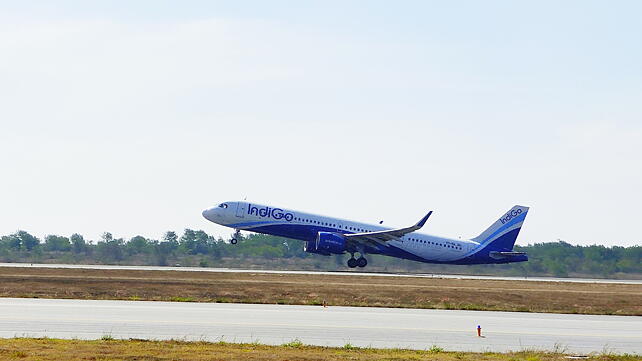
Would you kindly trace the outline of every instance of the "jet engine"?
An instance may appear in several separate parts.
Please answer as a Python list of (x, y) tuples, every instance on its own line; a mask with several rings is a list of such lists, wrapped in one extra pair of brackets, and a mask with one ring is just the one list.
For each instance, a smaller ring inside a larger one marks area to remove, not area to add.
[(346, 241), (344, 236), (340, 234), (328, 232), (318, 232), (316, 243), (317, 249), (330, 253), (335, 254), (343, 254), (346, 249)]
[(328, 232), (318, 232), (316, 240), (312, 241), (306, 241), (304, 245), (304, 251), (309, 253), (313, 253), (325, 255), (336, 254), (343, 254), (346, 249), (345, 245), (346, 245), (345, 239), (342, 235), (334, 233)]

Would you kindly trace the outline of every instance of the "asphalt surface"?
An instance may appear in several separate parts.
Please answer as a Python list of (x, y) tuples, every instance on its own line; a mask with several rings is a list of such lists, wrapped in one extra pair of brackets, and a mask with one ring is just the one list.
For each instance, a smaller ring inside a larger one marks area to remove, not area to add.
[(167, 271), (215, 272), (240, 273), (294, 274), (342, 275), (355, 275), (385, 277), (409, 277), (432, 278), (457, 279), (472, 279), (489, 280), (532, 281), (557, 282), (602, 283), (642, 284), (642, 280), (597, 279), (571, 278), (533, 277), (508, 277), (475, 275), (424, 274), (359, 272), (352, 271), (348, 272), (298, 271), (256, 270), (220, 268), (186, 267), (139, 266), (96, 265), (60, 264), (42, 264), (20, 263), (0, 263), (0, 267), (23, 267), (46, 268), (85, 269), (110, 270), (143, 270), (150, 271), (154, 270)]
[[(435, 345), (447, 350), (486, 351), (556, 350), (577, 353), (606, 352), (642, 354), (642, 318), (633, 316), (605, 316), (467, 311), (339, 307), (196, 303), (126, 301), (31, 299), (0, 298), (0, 337), (41, 337), (95, 339), (108, 335), (115, 338), (172, 339), (242, 342), (257, 342), (277, 345), (297, 339), (306, 344), (340, 346), (347, 344), (387, 348), (394, 347), (425, 349)], [(482, 337), (476, 337), (477, 324), (482, 326)]]

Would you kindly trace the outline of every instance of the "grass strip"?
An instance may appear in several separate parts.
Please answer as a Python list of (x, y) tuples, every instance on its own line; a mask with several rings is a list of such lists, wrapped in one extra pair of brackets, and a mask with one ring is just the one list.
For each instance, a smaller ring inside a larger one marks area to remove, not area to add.
[[(396, 349), (359, 348), (348, 344), (339, 348), (308, 346), (297, 340), (278, 346), (268, 346), (257, 343), (241, 344), (222, 342), (151, 341), (141, 340), (116, 340), (109, 337), (98, 340), (71, 340), (40, 338), (22, 338), (0, 339), (0, 360), (105, 360), (152, 360), (156, 361), (171, 360), (199, 361), (210, 360), (251, 360), (255, 361), (266, 360), (384, 360), (483, 361), (557, 361), (568, 360), (574, 356), (563, 353), (530, 351), (499, 353), (446, 352), (435, 346), (423, 351)], [(641, 361), (642, 357), (638, 355), (622, 355), (604, 353), (590, 355), (580, 358), (585, 360), (616, 361)]]

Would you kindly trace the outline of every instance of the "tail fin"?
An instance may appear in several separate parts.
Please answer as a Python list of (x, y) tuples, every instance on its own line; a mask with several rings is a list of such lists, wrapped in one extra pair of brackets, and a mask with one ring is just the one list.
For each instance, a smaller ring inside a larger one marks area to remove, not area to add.
[(503, 215), (487, 229), (478, 236), (472, 239), (472, 240), (481, 244), (482, 245), (489, 245), (492, 250), (501, 251), (512, 251), (515, 242), (529, 209), (528, 207), (516, 205)]

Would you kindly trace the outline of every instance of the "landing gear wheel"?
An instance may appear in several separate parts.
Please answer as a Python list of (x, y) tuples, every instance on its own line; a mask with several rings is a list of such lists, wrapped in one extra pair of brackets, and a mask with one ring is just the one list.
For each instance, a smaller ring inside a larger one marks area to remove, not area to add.
[(241, 234), (239, 230), (236, 230), (232, 238), (230, 239), (230, 243), (234, 245), (237, 244), (238, 240), (241, 236)]
[(348, 267), (353, 268), (357, 267), (358, 263), (356, 259), (354, 258), (350, 258), (347, 262)]
[(362, 257), (361, 257), (355, 261), (358, 267), (362, 268), (366, 266), (367, 264), (368, 263), (366, 258)]

